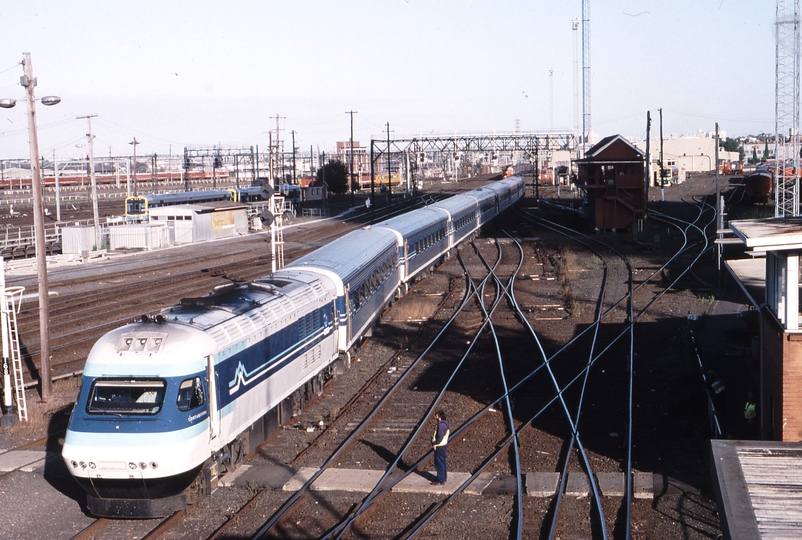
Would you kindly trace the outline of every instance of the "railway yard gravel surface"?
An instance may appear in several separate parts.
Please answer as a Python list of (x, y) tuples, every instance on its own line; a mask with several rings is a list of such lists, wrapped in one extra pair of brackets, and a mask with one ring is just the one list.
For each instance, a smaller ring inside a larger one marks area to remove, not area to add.
[[(737, 315), (746, 308), (727, 280), (722, 294), (688, 280), (665, 296), (637, 323), (635, 339), (634, 438), (633, 465), (637, 470), (656, 474), (654, 498), (632, 500), (632, 538), (715, 539), (719, 532), (718, 516), (712, 496), (709, 469), (709, 424), (703, 383), (690, 339), (692, 333), (701, 344), (703, 361), (712, 363), (724, 379), (742, 381), (733, 385), (732, 408), (737, 409), (749, 383), (750, 371), (740, 360), (723, 364), (723, 329), (743, 330), (744, 320)], [(228, 531), (225, 538), (247, 538), (282, 505), (289, 495), (279, 485), (299, 467), (318, 466), (333, 447), (316, 447), (295, 460), (378, 370), (388, 370), (388, 360), (399, 349), (412, 348), (420, 323), (414, 315), (461, 278), (461, 269), (451, 260), (385, 313), (381, 324), (355, 355), (350, 372), (329, 382), (324, 393), (245, 461), (255, 470), (273, 470), (272, 478), (240, 476), (234, 485), (223, 487), (188, 510), (186, 519), (164, 538), (207, 538), (256, 493), (260, 495)], [(5, 512), (0, 524), (0, 538), (70, 538), (94, 521), (84, 513), (82, 494), (56, 459), (43, 473), (17, 471), (0, 478), (0, 497)], [(508, 459), (499, 459), (488, 468), (500, 476), (482, 496), (460, 495), (426, 527), (424, 538), (510, 538), (514, 487)], [(597, 383), (588, 390), (589, 411), (583, 434), (595, 472), (621, 472), (626, 424), (613, 428), (604, 417), (620, 418), (619, 396), (628, 393), (625, 350), (613, 350), (594, 373)], [(590, 259), (578, 259), (568, 275), (573, 301), (570, 315), (543, 316), (534, 327), (553, 348), (592, 322), (593, 304), (598, 295), (598, 270)], [(56, 382), (54, 400), (43, 405), (33, 391), (27, 395), (31, 420), (0, 431), (0, 449), (9, 449), (44, 436), (47, 430), (63, 426), (78, 387), (75, 378)], [(506, 222), (524, 242), (527, 260), (523, 273), (530, 277), (518, 285), (524, 290), (536, 287), (541, 295), (552, 295), (553, 304), (567, 305), (564, 292), (550, 279), (548, 261), (559, 253), (564, 241), (540, 230), (510, 223)], [(391, 538), (443, 495), (392, 493), (393, 512), (374, 513), (350, 532), (350, 538)], [(641, 273), (657, 267), (681, 240), (652, 223), (636, 240), (628, 233), (605, 233), (597, 236), (615, 245)], [(569, 435), (563, 421), (543, 420), (523, 432), (521, 443), (526, 463), (536, 464), (539, 471), (553, 472)], [(326, 523), (330, 514), (344, 514), (357, 498), (351, 493), (328, 493), (320, 505), (307, 505), (281, 526), (281, 538), (309, 538), (308, 523)], [(474, 365), (461, 383), (463, 391), (442, 406), (456, 423), (487, 402), (489, 394), (480, 387), (497, 367), (494, 360), (486, 366)], [(591, 497), (564, 497), (556, 538), (591, 538), (598, 529), (591, 521)], [(448, 470), (468, 472), (476, 465), (473, 440), (500, 440), (499, 423), (485, 423), (471, 430), (469, 437), (450, 442)], [(333, 467), (384, 469), (389, 458), (379, 436), (366, 434), (346, 461)], [(524, 495), (524, 538), (542, 538), (543, 526), (552, 511), (551, 500)], [(157, 524), (154, 520), (114, 522), (98, 532), (96, 538), (142, 538)], [(603, 498), (604, 512), (612, 538), (623, 538), (624, 509), (619, 498)], [(696, 269), (707, 282), (716, 283), (715, 260), (707, 256)], [(408, 383), (425, 400), (433, 398), (436, 384), (423, 379)], [(532, 355), (531, 344), (508, 343), (507, 354)], [(737, 416), (733, 416), (731, 435), (738, 436)], [(554, 406), (552, 419), (561, 414)], [(433, 470), (431, 459), (423, 468)], [(677, 199), (664, 205), (680, 205)]]

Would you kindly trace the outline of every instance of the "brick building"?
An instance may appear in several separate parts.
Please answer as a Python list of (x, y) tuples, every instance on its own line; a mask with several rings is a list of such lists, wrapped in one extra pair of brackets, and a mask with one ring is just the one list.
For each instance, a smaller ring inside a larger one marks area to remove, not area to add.
[(751, 252), (753, 259), (727, 260), (727, 267), (750, 297), (750, 301), (760, 313), (758, 378), (760, 382), (757, 409), (762, 438), (780, 441), (802, 441), (802, 323), (800, 319), (800, 256), (802, 252), (802, 218), (795, 218), (741, 220), (729, 222), (729, 227)]
[(584, 158), (577, 161), (578, 171), (578, 185), (588, 196), (588, 217), (596, 228), (601, 230), (628, 229), (638, 220), (643, 219), (645, 214), (644, 169), (645, 156), (641, 151), (620, 135), (613, 135), (603, 139), (587, 151)]

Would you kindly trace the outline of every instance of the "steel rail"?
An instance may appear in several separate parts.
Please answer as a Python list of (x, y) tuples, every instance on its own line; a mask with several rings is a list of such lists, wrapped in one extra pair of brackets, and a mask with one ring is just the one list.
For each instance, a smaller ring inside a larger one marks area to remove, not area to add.
[[(510, 432), (515, 432), (515, 424), (509, 392), (509, 388), (505, 374), (504, 363), (497, 333), (485, 306), (484, 291), (487, 281), (483, 281), (481, 290), (475, 289), (476, 297), (485, 318), (489, 320), (488, 327), (492, 335), (499, 367), (499, 372), (503, 389), (505, 393), (504, 397), (505, 405)], [(514, 466), (516, 479), (516, 513), (514, 519), (516, 526), (516, 539), (522, 538), (524, 517), (523, 510), (523, 500), (519, 443), (518, 437), (514, 436), (513, 441)], [(500, 300), (503, 294), (509, 297), (506, 289), (513, 287), (515, 277), (523, 266), (524, 258), (523, 250), (519, 243), (515, 241), (520, 253), (519, 263), (509, 280), (507, 287), (504, 286), (474, 242), (470, 243), (480, 259), (492, 276), (496, 289), (496, 299)], [(502, 260), (502, 248), (497, 239), (496, 244), (498, 252), (498, 262)], [(463, 264), (463, 269), (468, 272), (467, 268)]]
[[(332, 537), (339, 538), (352, 526), (355, 521), (378, 497), (381, 492), (386, 494), (387, 490), (381, 491), (382, 486), (424, 428), (426, 421), (442, 400), (451, 383), (459, 371), (475, 345), (479, 337), (490, 320), (486, 319), (475, 333), (466, 351), (453, 369), (451, 374), (441, 390), (428, 408), (423, 418), (418, 426), (409, 437), (407, 441), (398, 452), (393, 463), (389, 464), (383, 476), (375, 485), (371, 491), (351, 514), (347, 516), (343, 522), (322, 538), (327, 539)], [(470, 275), (466, 270), (466, 292), (465, 301), (454, 317), (458, 315), (471, 299), (471, 289), (476, 287)], [(483, 278), (482, 284), (490, 279), (491, 273)], [(497, 298), (493, 310), (497, 307), (501, 298)], [(461, 264), (461, 256), (458, 252), (457, 257)], [(426, 455), (432, 454), (434, 450), (429, 450)], [(500, 256), (495, 266), (500, 263)], [(430, 347), (424, 352), (429, 351)]]
[[(587, 453), (582, 443), (579, 428), (579, 423), (584, 396), (590, 372), (589, 366), (584, 371), (584, 376), (575, 418), (574, 418), (568, 405), (562, 396), (562, 389), (551, 367), (551, 362), (545, 362), (547, 356), (539, 338), (513, 297), (514, 306), (531, 337), (535, 342), (544, 361), (544, 365), (556, 392), (572, 433), (572, 437), (563, 467), (563, 473), (561, 477), (560, 489), (555, 502), (555, 507), (549, 533), (549, 538), (553, 538), (556, 533), (556, 528), (563, 490), (566, 480), (566, 474), (574, 444), (576, 442), (587, 473), (600, 523), (603, 538), (607, 538), (606, 524), (599, 491)], [(584, 242), (563, 232), (559, 233), (583, 245), (601, 257), (604, 264), (604, 276), (599, 298), (596, 320), (592, 326), (595, 330), (589, 352), (589, 357), (593, 358), (600, 326), (605, 313), (602, 313), (603, 301), (606, 294), (607, 275), (608, 267), (606, 262), (599, 252)]]
[(305, 493), (314, 482), (337, 458), (345, 449), (364, 429), (372, 418), (412, 371), (412, 368), (422, 360), (446, 332), (470, 299), (469, 290), (466, 284), (466, 290), (461, 304), (426, 348), (412, 363), (406, 371), (394, 384), (369, 414), (360, 423), (313, 475), (289, 498), (282, 505), (254, 534), (251, 538), (256, 539), (264, 537), (281, 518), (284, 513)]
[[(412, 527), (404, 531), (403, 537), (407, 538), (411, 538), (415, 536), (452, 500), (466, 488), (500, 453), (507, 445), (492, 454), (478, 470), (466, 481), (458, 487), (452, 495), (448, 497), (441, 503), (433, 507), (427, 509), (423, 518)], [(421, 464), (427, 460), (433, 451), (429, 451), (422, 456), (419, 460), (409, 467), (407, 471), (386, 486), (381, 480), (375, 487), (383, 486), (369, 502), (373, 503), (381, 496), (389, 492), (393, 487), (415, 471)], [(451, 437), (455, 439), (483, 416), (487, 411), (496, 406), (504, 399), (509, 396), (509, 390), (496, 400), (476, 413), (458, 428)], [(475, 334), (476, 338), (472, 340), (471, 347), (472, 348), (478, 337), (489, 323), (493, 313), (500, 303), (503, 297), (500, 294), (495, 300), (489, 315)], [(488, 274), (482, 282), (482, 287), (492, 275), (495, 276), (495, 267), (491, 269), (492, 274)], [(368, 508), (366, 507), (358, 510), (354, 516), (355, 519)], [(467, 277), (469, 273), (459, 255), (458, 257)], [(476, 293), (480, 289), (473, 284), (473, 280), (469, 278), (469, 282)], [(511, 433), (515, 434), (514, 422), (511, 426)], [(523, 263), (523, 258), (522, 256), (518, 268), (520, 269)], [(399, 454), (401, 457), (406, 450), (406, 447)], [(470, 348), (463, 358), (464, 361), (470, 351)], [(500, 261), (501, 256), (495, 265), (497, 266)], [(483, 301), (479, 300), (480, 307)], [(519, 501), (523, 498), (519, 496)], [(521, 524), (523, 520), (518, 520)]]

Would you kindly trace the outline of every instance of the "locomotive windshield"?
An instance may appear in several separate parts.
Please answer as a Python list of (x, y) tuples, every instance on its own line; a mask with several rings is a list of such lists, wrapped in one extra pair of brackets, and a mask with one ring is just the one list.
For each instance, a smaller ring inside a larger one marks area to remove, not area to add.
[(166, 384), (163, 380), (122, 380), (98, 379), (93, 383), (88, 402), (87, 409), (88, 413), (102, 414), (126, 414), (145, 415), (158, 413), (162, 407)]
[(146, 202), (145, 198), (141, 197), (129, 197), (126, 201), (127, 206), (126, 213), (131, 216), (140, 216), (146, 213)]

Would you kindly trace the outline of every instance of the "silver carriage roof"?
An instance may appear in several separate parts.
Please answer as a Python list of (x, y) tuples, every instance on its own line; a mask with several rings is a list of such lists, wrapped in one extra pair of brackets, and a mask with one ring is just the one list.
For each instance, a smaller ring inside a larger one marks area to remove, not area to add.
[(216, 288), (212, 294), (203, 297), (182, 299), (181, 304), (162, 310), (159, 315), (168, 322), (186, 324), (202, 330), (216, 341), (221, 348), (265, 330), (269, 332), (281, 327), (303, 314), (333, 301), (336, 296), (335, 284), (325, 277), (309, 272), (297, 271), (265, 276), (247, 284), (232, 284)]
[(376, 228), (384, 228), (396, 231), (406, 238), (412, 236), (416, 233), (427, 229), (439, 223), (447, 221), (449, 217), (448, 213), (441, 208), (434, 208), (430, 206), (422, 208), (397, 216), (372, 226)]
[(313, 271), (327, 270), (334, 272), (343, 282), (348, 283), (351, 277), (356, 276), (383, 253), (389, 249), (395, 249), (397, 245), (396, 234), (392, 231), (378, 227), (367, 227), (352, 232), (287, 265), (282, 270), (300, 270), (308, 266)]

